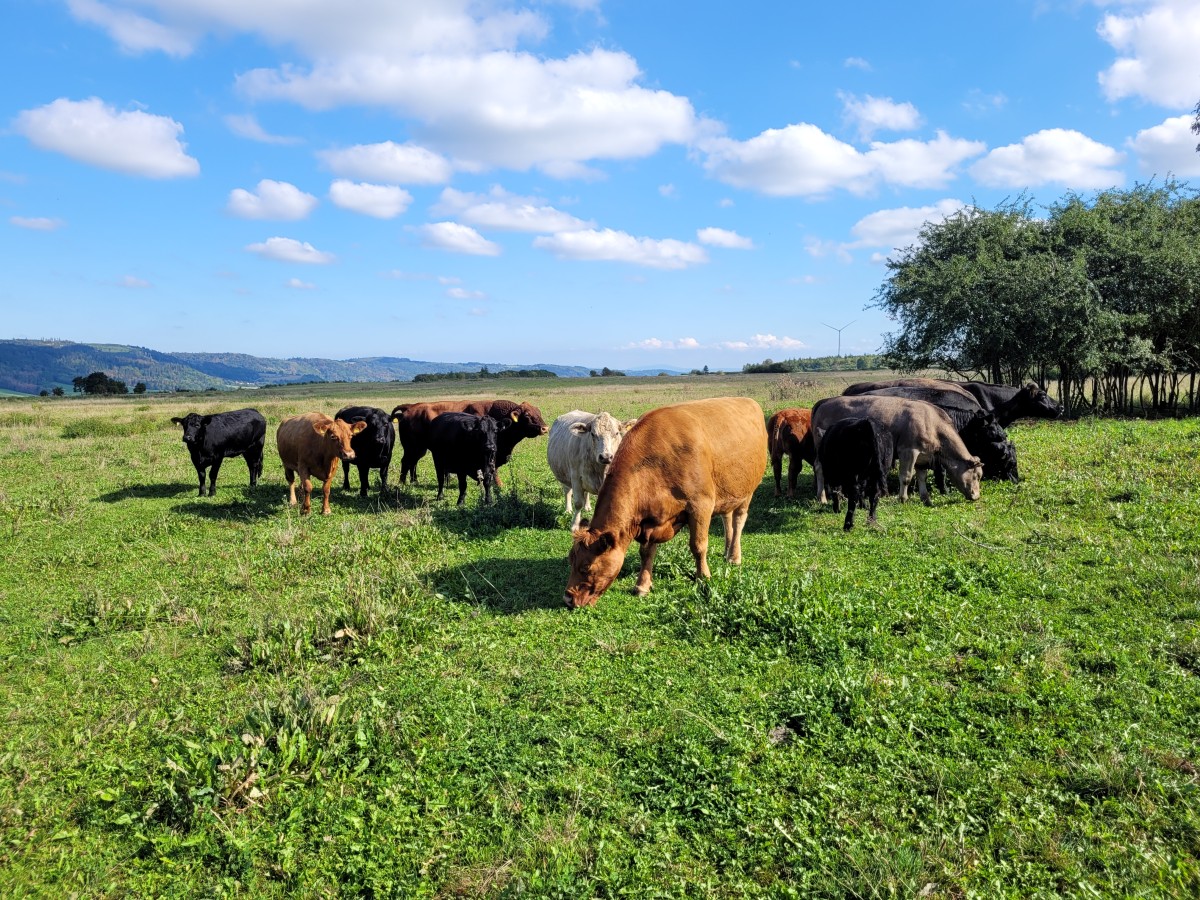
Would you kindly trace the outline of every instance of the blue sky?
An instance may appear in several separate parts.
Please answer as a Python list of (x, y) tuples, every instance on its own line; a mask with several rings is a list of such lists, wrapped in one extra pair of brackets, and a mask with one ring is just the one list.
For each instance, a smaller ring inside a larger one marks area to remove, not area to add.
[(448, 0), (8, 0), (0, 40), (0, 216), (4, 337), (131, 343), (167, 351), (227, 351), (269, 356), (377, 356), (623, 367), (736, 368), (747, 362), (836, 352), (850, 353), (875, 351), (891, 323), (871, 304), (891, 252), (912, 242), (921, 226), (972, 202), (987, 208), (1024, 192), (1039, 204), (1168, 175), (1200, 183), (1191, 112), (1200, 95), (1200, 4), (1193, 0), (1110, 0), (816, 4), (767, 2), (662, 4), (633, 0), (547, 0), (507, 3)]

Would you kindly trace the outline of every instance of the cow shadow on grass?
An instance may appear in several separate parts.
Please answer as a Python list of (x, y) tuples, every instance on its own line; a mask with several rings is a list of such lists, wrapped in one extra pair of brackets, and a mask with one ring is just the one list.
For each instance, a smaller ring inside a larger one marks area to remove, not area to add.
[(434, 500), (431, 494), (427, 499), (433, 521), (438, 527), (460, 534), (474, 536), (494, 535), (513, 528), (528, 528), (540, 530), (555, 530), (563, 528), (558, 519), (562, 508), (541, 497), (531, 497), (512, 492), (493, 493), (493, 504), (487, 505), (482, 504), (482, 491), (474, 495), (469, 487), (463, 506), (456, 506), (457, 486), (452, 492), (448, 487), (441, 502)]
[(152, 484), (130, 485), (96, 497), (98, 501), (108, 503), (117, 503), (129, 500), (164, 499), (174, 498), (189, 493), (194, 496), (196, 492), (195, 484), (173, 483), (169, 484)]
[(280, 509), (286, 507), (286, 492), (280, 493), (278, 486), (261, 485), (256, 488), (246, 488), (242, 491), (230, 490), (223, 496), (220, 487), (214, 497), (194, 497), (190, 502), (180, 503), (171, 508), (173, 512), (215, 520), (256, 520), (269, 518), (278, 515)]
[(487, 558), (437, 570), (428, 577), (431, 587), (450, 601), (483, 607), (493, 612), (504, 614), (518, 614), (535, 609), (565, 609), (563, 597), (568, 575), (568, 566), (565, 554), (557, 557), (529, 558)]

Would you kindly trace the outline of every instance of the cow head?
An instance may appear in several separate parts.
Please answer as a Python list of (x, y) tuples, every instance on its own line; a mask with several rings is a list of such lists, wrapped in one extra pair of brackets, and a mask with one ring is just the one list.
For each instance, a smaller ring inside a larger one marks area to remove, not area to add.
[(1027, 415), (1039, 418), (1060, 418), (1063, 412), (1061, 405), (1047, 394), (1045, 390), (1040, 387), (1035, 383), (1031, 382), (1021, 389), (1025, 395), (1024, 399), (1026, 408), (1030, 410)]
[(1013, 483), (1019, 483), (1016, 448), (1011, 440), (1005, 439), (996, 441), (990, 441), (982, 445), (978, 453), (979, 457), (983, 463), (983, 478), (990, 480), (1007, 480)]
[(544, 420), (540, 411), (537, 407), (523, 401), (514, 413), (514, 423), (523, 435), (527, 437), (534, 437), (544, 435), (548, 432), (549, 428)]
[(497, 436), (499, 431), (499, 424), (489, 416), (483, 416), (478, 419), (475, 432), (478, 436), (479, 443), (483, 451), (484, 465), (480, 474), (485, 483), (495, 485), (498, 448)]
[(336, 419), (326, 422), (314, 422), (314, 431), (325, 440), (329, 442), (331, 452), (344, 462), (352, 461), (355, 457), (355, 453), (351, 445), (351, 440), (353, 436), (363, 431), (366, 427), (366, 422), (360, 420), (352, 423)]
[(174, 417), (170, 420), (175, 424), (181, 425), (183, 429), (182, 438), (183, 442), (190, 446), (203, 441), (203, 431), (211, 417), (189, 412), (184, 418)]
[(940, 459), (956, 487), (972, 502), (977, 501), (980, 496), (980, 484), (983, 473), (983, 462), (976, 456), (971, 456), (964, 459), (954, 459), (946, 458)]
[(573, 533), (573, 543), (568, 557), (570, 569), (564, 600), (568, 608), (594, 605), (601, 594), (609, 587), (619, 574), (625, 559), (624, 548), (619, 547), (616, 535), (613, 531), (590, 529), (588, 520), (584, 520)]
[(623, 429), (616, 419), (606, 412), (601, 411), (589, 422), (574, 422), (570, 428), (571, 432), (579, 438), (590, 440), (592, 461), (606, 468), (612, 462), (623, 435)]

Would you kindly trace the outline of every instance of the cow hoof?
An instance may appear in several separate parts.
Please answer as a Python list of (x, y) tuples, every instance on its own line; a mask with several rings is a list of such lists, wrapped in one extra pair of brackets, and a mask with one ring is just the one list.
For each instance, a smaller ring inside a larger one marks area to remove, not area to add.
[(647, 596), (650, 593), (651, 589), (650, 587), (635, 586), (633, 590), (634, 596), (641, 597)]

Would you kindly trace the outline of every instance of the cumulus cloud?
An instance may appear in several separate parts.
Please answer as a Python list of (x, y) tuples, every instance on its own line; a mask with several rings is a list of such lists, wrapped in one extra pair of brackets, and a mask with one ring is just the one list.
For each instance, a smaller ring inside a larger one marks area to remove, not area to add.
[(472, 290), (460, 287), (454, 287), (446, 290), (446, 295), (454, 299), (473, 300), (485, 299), (486, 295), (482, 292), (477, 290)]
[(724, 183), (772, 196), (822, 196), (838, 188), (857, 194), (869, 194), (880, 182), (911, 187), (941, 187), (953, 178), (956, 165), (986, 150), (984, 143), (952, 138), (940, 131), (932, 141), (905, 140), (891, 143), (875, 142), (866, 154), (807, 122), (769, 130), (744, 142), (722, 137), (700, 141), (706, 171)]
[[(946, 198), (932, 205), (917, 207), (904, 207), (879, 210), (864, 217), (852, 226), (851, 231), (856, 240), (839, 246), (843, 250), (867, 247), (885, 247), (889, 252), (909, 246), (916, 242), (922, 227), (928, 222), (940, 222), (962, 210), (965, 205), (961, 200)], [(879, 261), (886, 259), (887, 254), (876, 254), (872, 259)]]
[(1167, 107), (1190, 107), (1200, 95), (1200, 68), (1196, 64), (1196, 49), (1200, 44), (1200, 6), (1192, 0), (1158, 0), (1149, 4), (1144, 12), (1106, 15), (1098, 29), (1099, 34), (1119, 53), (1117, 61), (1098, 76), (1106, 97), (1111, 101), (1134, 96)]
[(30, 230), (41, 231), (53, 231), (64, 226), (65, 222), (57, 218), (43, 217), (25, 217), (13, 215), (9, 219), (10, 223), (18, 227)]
[(697, 230), (697, 238), (702, 244), (730, 249), (753, 249), (754, 245), (751, 239), (740, 235), (736, 232), (714, 227), (708, 227)]
[(387, 141), (378, 143), (357, 145), (346, 148), (320, 151), (317, 155), (334, 174), (348, 177), (400, 184), (437, 184), (449, 181), (454, 169), (446, 158), (424, 147), (409, 143), (401, 144)]
[(1196, 152), (1196, 136), (1191, 130), (1193, 118), (1190, 114), (1171, 118), (1158, 125), (1138, 132), (1127, 144), (1137, 157), (1140, 170), (1144, 173), (1165, 177), (1168, 173), (1182, 177), (1200, 176), (1200, 153)]
[(294, 277), (289, 279), (285, 284), (289, 289), (304, 290), (316, 290), (316, 285), (312, 283), (304, 281), (298, 278)]
[(308, 264), (330, 264), (336, 259), (334, 254), (317, 250), (313, 245), (290, 238), (278, 237), (271, 237), (264, 242), (247, 245), (246, 250), (266, 258), (284, 262)]
[(859, 57), (849, 57), (844, 60), (843, 66), (847, 68), (856, 68), (865, 71), (872, 71), (872, 66), (866, 59)]
[(96, 97), (81, 101), (60, 98), (47, 105), (19, 113), (13, 124), (15, 130), (41, 149), (57, 152), (83, 163), (126, 174), (158, 179), (193, 176), (200, 172), (199, 162), (185, 153), (185, 145), (178, 139), (184, 127), (172, 119), (135, 110), (118, 111)]
[(267, 132), (252, 114), (232, 114), (224, 116), (224, 122), (234, 135), (262, 143), (278, 145), (293, 145), (303, 142), (299, 137), (273, 135)]
[(566, 232), (535, 238), (533, 245), (537, 248), (547, 250), (561, 259), (596, 261), (619, 261), (652, 268), (671, 270), (683, 269), (689, 266), (708, 262), (707, 252), (699, 245), (672, 239), (639, 238), (613, 229), (589, 230)]
[(182, 57), (192, 53), (192, 40), (184, 30), (160, 23), (127, 9), (116, 8), (93, 0), (68, 0), (67, 7), (77, 20), (102, 28), (127, 53), (138, 54), (155, 49), (172, 56)]
[(339, 207), (380, 219), (390, 219), (404, 213), (414, 199), (409, 192), (397, 186), (353, 182), (349, 180), (339, 179), (331, 183), (329, 194), (330, 200)]
[(533, 233), (551, 233), (580, 230), (594, 227), (595, 223), (583, 220), (555, 208), (536, 198), (517, 196), (497, 186), (486, 195), (463, 192), (450, 188), (444, 189), (438, 203), (432, 210), (437, 215), (449, 215), (478, 228)]
[(486, 239), (473, 228), (454, 222), (445, 221), (423, 225), (419, 230), (425, 246), (457, 253), (486, 256), (498, 256), (501, 251), (499, 245)]
[(1124, 175), (1119, 168), (1125, 154), (1089, 138), (1078, 131), (1063, 129), (1047, 129), (1028, 136), (1020, 143), (997, 148), (972, 166), (971, 173), (979, 181), (992, 187), (1021, 188), (1053, 183), (1076, 189), (1094, 189), (1122, 184)]
[(246, 219), (291, 221), (305, 219), (318, 204), (317, 198), (302, 191), (290, 183), (264, 179), (258, 183), (254, 193), (237, 187), (230, 192), (226, 210), (233, 215)]
[(898, 103), (889, 98), (878, 98), (870, 95), (860, 98), (852, 94), (840, 94), (843, 104), (843, 113), (846, 120), (856, 130), (860, 140), (868, 140), (878, 131), (911, 131), (918, 127), (923, 119), (914, 105), (908, 102)]

